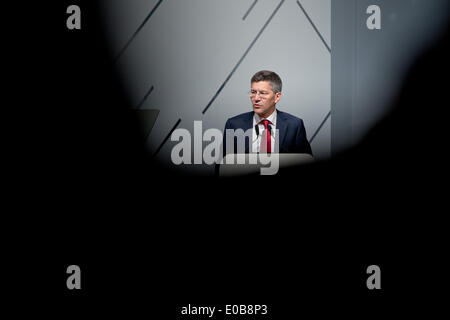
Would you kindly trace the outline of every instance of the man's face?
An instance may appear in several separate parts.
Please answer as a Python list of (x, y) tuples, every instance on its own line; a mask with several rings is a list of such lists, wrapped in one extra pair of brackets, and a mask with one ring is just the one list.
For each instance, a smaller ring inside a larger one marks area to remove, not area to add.
[(253, 82), (251, 85), (251, 90), (250, 97), (253, 107), (254, 112), (263, 118), (270, 116), (275, 109), (275, 106), (281, 98), (281, 92), (274, 93), (271, 87), (270, 82), (266, 81), (260, 81), (258, 82)]

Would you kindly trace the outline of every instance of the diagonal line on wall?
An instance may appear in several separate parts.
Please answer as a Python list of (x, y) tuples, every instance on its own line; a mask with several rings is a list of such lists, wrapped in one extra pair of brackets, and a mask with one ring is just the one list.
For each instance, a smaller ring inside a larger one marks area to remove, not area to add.
[(257, 35), (238, 62), (231, 72), (228, 76), (210, 101), (202, 112), (202, 114), (206, 114), (205, 113), (209, 108), (223, 89), (234, 73), (244, 59), (247, 55), (262, 33), (275, 15), (285, 0), (281, 0), (277, 7), (276, 7), (274, 11), (269, 18)]
[(245, 20), (248, 15), (253, 8), (256, 4), (258, 0), (255, 0), (245, 14), (242, 19), (243, 20)]
[(152, 130), (157, 119), (159, 114), (159, 110), (155, 109), (146, 109), (144, 110), (136, 110), (136, 112), (137, 118), (140, 123), (140, 128), (142, 129), (144, 137), (145, 142), (148, 138)]
[(151, 11), (144, 20), (125, 45), (119, 53), (114, 60), (116, 62), (128, 47), (133, 40), (140, 31), (149, 20), (150, 18), (162, 2), (164, 0), (159, 0), (157, 4), (155, 5)]
[[(331, 49), (330, 47), (325, 40), (312, 20), (304, 8), (301, 4), (299, 0), (296, 1), (296, 2), (314, 29), (316, 33), (319, 37), (325, 46), (329, 53), (331, 53)], [(331, 110), (330, 110), (325, 117), (309, 141), (310, 145), (312, 142), (318, 134), (328, 119), (331, 115)]]
[(297, 3), (314, 29), (321, 40), (329, 52), (331, 53), (331, 49), (313, 22), (309, 16), (306, 11), (301, 4), (299, 0), (297, 0)]
[(331, 110), (330, 110), (315, 132), (309, 141), (310, 145), (314, 139), (322, 128), (330, 116), (331, 114)]
[(181, 122), (181, 120), (180, 118), (171, 130), (163, 141), (153, 155), (154, 156), (156, 156), (159, 152), (170, 137), (171, 136), (173, 132)]
[(153, 85), (152, 85), (148, 92), (145, 95), (138, 105), (137, 104), (136, 110), (139, 110), (145, 101), (151, 93), (153, 91), (154, 87)]

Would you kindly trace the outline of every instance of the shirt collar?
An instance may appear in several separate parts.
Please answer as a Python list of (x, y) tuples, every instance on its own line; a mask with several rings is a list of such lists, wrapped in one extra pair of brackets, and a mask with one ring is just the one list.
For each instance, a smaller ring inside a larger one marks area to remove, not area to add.
[(276, 108), (274, 111), (269, 117), (265, 118), (260, 117), (258, 114), (254, 113), (254, 125), (257, 124), (259, 124), (262, 120), (266, 119), (270, 121), (272, 124), (272, 125), (276, 126), (277, 112)]

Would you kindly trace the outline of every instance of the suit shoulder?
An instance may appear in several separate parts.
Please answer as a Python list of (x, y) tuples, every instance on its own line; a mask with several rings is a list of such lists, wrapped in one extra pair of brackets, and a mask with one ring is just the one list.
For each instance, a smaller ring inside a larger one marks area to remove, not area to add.
[(300, 118), (286, 112), (278, 111), (278, 116), (283, 117), (284, 117), (285, 120), (301, 124), (303, 124), (303, 120)]
[(232, 117), (227, 120), (228, 121), (232, 122), (236, 120), (240, 120), (249, 118), (253, 116), (253, 111), (249, 112), (248, 112), (237, 115)]

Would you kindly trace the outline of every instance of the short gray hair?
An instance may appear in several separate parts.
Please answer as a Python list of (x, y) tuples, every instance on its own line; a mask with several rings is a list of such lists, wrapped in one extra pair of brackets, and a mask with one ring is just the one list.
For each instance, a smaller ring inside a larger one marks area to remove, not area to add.
[(267, 81), (270, 82), (271, 87), (274, 93), (281, 92), (282, 88), (282, 83), (281, 79), (275, 72), (266, 70), (264, 70), (257, 72), (251, 79), (251, 83), (263, 81)]

